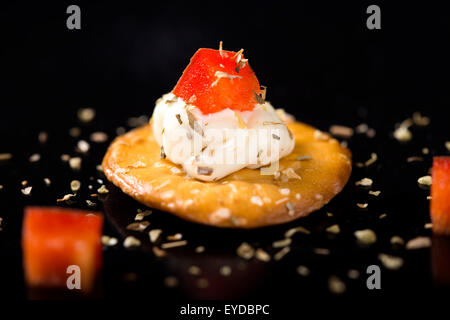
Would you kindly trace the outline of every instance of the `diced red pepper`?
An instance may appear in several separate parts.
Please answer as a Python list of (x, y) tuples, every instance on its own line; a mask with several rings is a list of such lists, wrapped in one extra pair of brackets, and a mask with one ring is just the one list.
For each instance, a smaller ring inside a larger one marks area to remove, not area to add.
[(173, 94), (187, 102), (194, 104), (197, 107), (205, 114), (217, 112), (227, 108), (240, 111), (252, 110), (257, 102), (256, 94), (261, 95), (261, 89), (257, 78), (253, 71), (247, 62), (242, 61), (243, 57), (241, 52), (241, 60), (238, 59), (238, 54), (234, 52), (230, 51), (201, 48), (194, 54), (175, 87), (173, 90)]
[(450, 157), (435, 157), (433, 160), (432, 175), (431, 198), (430, 211), (433, 224), (433, 232), (440, 234), (450, 235)]
[(103, 221), (102, 215), (83, 211), (53, 207), (26, 207), (22, 231), (22, 242), (24, 267), (26, 282), (32, 287), (67, 288), (67, 279), (73, 273), (68, 273), (68, 267), (74, 265), (80, 267), (80, 275), (81, 289), (87, 291), (92, 289), (96, 276), (102, 265), (102, 246), (101, 241)]

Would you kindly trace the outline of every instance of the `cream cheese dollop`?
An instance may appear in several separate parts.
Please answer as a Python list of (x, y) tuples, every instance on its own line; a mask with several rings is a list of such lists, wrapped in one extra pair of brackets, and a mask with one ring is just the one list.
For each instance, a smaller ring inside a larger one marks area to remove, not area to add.
[(189, 176), (204, 181), (215, 181), (243, 168), (249, 168), (254, 169), (272, 164), (291, 153), (295, 144), (294, 138), (285, 124), (278, 116), (276, 111), (268, 101), (258, 105), (251, 111), (235, 111), (228, 108), (216, 113), (204, 114), (195, 105), (186, 103), (171, 93), (167, 93), (157, 100), (151, 121), (154, 135), (157, 142), (161, 148), (161, 156), (166, 157), (175, 164), (181, 165)]

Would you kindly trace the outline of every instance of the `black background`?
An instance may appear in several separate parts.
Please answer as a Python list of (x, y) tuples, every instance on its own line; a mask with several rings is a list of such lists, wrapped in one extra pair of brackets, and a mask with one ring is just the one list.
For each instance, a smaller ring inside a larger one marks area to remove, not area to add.
[[(76, 177), (86, 181), (93, 175), (107, 145), (96, 147), (85, 160), (88, 165), (78, 177), (58, 161), (61, 153), (73, 154), (76, 141), (68, 135), (68, 128), (82, 126), (84, 139), (91, 131), (100, 130), (114, 136), (115, 128), (125, 125), (128, 117), (151, 114), (156, 99), (172, 89), (193, 53), (200, 47), (216, 48), (222, 39), (226, 50), (244, 50), (262, 85), (268, 86), (268, 99), (274, 106), (284, 108), (301, 120), (326, 131), (331, 124), (354, 126), (364, 122), (378, 131), (374, 140), (358, 136), (349, 143), (355, 161), (366, 161), (371, 152), (377, 152), (381, 159), (372, 169), (354, 170), (352, 182), (370, 174), (384, 194), (363, 219), (355, 207), (355, 202), (363, 198), (361, 192), (350, 186), (320, 214), (304, 222), (313, 228), (323, 231), (326, 210), (335, 210), (349, 232), (334, 242), (321, 233), (312, 240), (303, 240), (295, 255), (285, 263), (272, 266), (249, 292), (244, 287), (230, 293), (219, 289), (201, 293), (187, 285), (177, 293), (180, 298), (231, 298), (250, 297), (274, 299), (294, 290), (303, 297), (314, 293), (328, 297), (326, 281), (329, 274), (344, 274), (349, 267), (360, 269), (376, 261), (376, 253), (389, 251), (389, 238), (396, 233), (408, 238), (427, 233), (422, 225), (429, 220), (425, 191), (418, 188), (415, 182), (418, 177), (427, 173), (433, 155), (445, 154), (444, 141), (449, 140), (449, 48), (450, 24), (445, 6), (427, 2), (415, 3), (395, 3), (302, 1), (295, 4), (281, 1), (240, 3), (211, 1), (203, 3), (143, 2), (121, 1), (31, 2), (20, 1), (1, 4), (0, 28), (1, 32), (0, 151), (14, 153), (14, 163), (0, 166), (0, 183), (6, 187), (1, 196), (5, 226), (0, 237), (1, 267), (3, 278), (2, 290), (11, 297), (27, 298), (22, 277), (19, 242), (22, 206), (29, 204), (54, 204), (54, 199), (67, 192), (69, 180)], [(162, 288), (161, 279), (175, 266), (183, 266), (179, 258), (194, 264), (196, 258), (181, 254), (168, 262), (156, 263), (149, 255), (116, 249), (105, 254), (104, 297), (147, 296), (159, 298), (174, 294)], [(420, 295), (436, 290), (431, 281), (429, 251), (413, 254), (403, 253), (408, 260), (404, 269), (394, 274), (388, 273), (385, 290), (380, 293), (367, 292), (363, 280), (349, 286), (348, 294), (354, 297), (369, 295), (392, 297), (413, 289)], [(180, 230), (198, 239), (206, 238), (220, 250), (227, 247), (231, 253), (242, 238), (262, 242), (277, 239), (287, 227), (244, 233), (199, 227), (164, 216), (154, 219), (167, 229)], [(395, 125), (418, 110), (432, 118), (432, 124), (426, 129), (413, 129), (415, 140), (403, 146), (390, 137)], [(363, 250), (354, 246), (352, 230), (369, 225), (382, 233), (379, 248)], [(371, 4), (379, 4), (382, 14), (382, 30), (366, 29), (366, 7)], [(79, 4), (82, 13), (81, 30), (67, 30), (66, 25), (66, 7), (71, 4)], [(294, 268), (304, 260), (321, 272), (300, 284)], [(76, 111), (81, 107), (92, 107), (98, 111), (94, 123), (84, 127), (77, 122)], [(328, 260), (318, 260), (304, 249), (318, 246), (333, 247), (338, 253)], [(432, 150), (425, 162), (406, 166), (405, 157), (418, 154), (425, 145)], [(20, 194), (20, 183), (24, 178), (35, 183), (33, 197), (27, 198)], [(131, 284), (118, 280), (126, 272), (137, 272), (143, 279)], [(34, 152), (43, 153), (43, 160), (34, 167), (27, 163), (27, 157)], [(51, 140), (45, 147), (37, 144), (37, 133), (47, 131)], [(56, 181), (49, 192), (40, 181), (47, 175)], [(382, 225), (376, 219), (381, 212), (387, 212), (390, 218)], [(118, 230), (111, 225), (112, 218), (105, 229), (114, 234)], [(112, 212), (111, 216), (120, 217), (121, 213)], [(149, 285), (156, 291), (147, 292)], [(237, 277), (233, 282), (242, 283)]]
[(108, 125), (133, 113), (150, 114), (155, 100), (164, 92), (170, 91), (192, 55), (200, 47), (218, 47), (219, 40), (223, 40), (225, 49), (238, 50), (243, 46), (261, 83), (269, 86), (268, 97), (276, 106), (285, 108), (307, 122), (325, 125), (339, 120), (351, 123), (358, 107), (366, 107), (370, 117), (391, 122), (415, 109), (433, 112), (445, 106), (449, 98), (447, 88), (449, 50), (447, 44), (449, 25), (445, 7), (437, 4), (413, 3), (382, 4), (382, 30), (370, 30), (366, 28), (366, 8), (371, 2), (342, 3), (318, 1), (297, 2), (295, 6), (288, 2), (244, 2), (235, 6), (212, 1), (201, 3), (165, 3), (121, 1), (79, 2), (82, 10), (82, 30), (72, 32), (66, 28), (66, 8), (71, 2), (20, 2), (2, 5), (2, 96), (2, 107), (9, 115), (2, 117), (2, 127), (12, 127), (20, 123), (27, 127), (47, 127), (55, 125), (54, 118), (62, 120), (81, 106), (92, 106), (102, 112), (102, 117)]

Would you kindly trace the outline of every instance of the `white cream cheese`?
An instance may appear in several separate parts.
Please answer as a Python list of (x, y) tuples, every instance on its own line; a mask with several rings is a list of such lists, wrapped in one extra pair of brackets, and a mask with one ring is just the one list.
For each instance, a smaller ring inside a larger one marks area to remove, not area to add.
[(291, 153), (295, 144), (294, 138), (282, 120), (278, 117), (276, 112), (269, 102), (262, 104), (257, 104), (253, 111), (235, 111), (228, 108), (216, 113), (204, 114), (195, 106), (186, 103), (171, 93), (167, 93), (156, 102), (152, 118), (152, 124), (154, 135), (161, 148), (161, 157), (166, 157), (174, 163), (182, 165), (188, 175), (203, 181), (215, 181), (243, 168), (247, 167), (254, 169), (276, 162), (281, 158)]

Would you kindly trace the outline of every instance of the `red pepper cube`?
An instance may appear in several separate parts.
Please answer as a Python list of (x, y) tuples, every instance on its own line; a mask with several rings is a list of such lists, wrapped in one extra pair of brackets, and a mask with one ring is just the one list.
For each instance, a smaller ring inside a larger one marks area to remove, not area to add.
[(257, 103), (257, 99), (254, 94), (260, 95), (262, 92), (257, 77), (249, 65), (244, 59), (242, 53), (237, 53), (230, 51), (201, 48), (194, 54), (175, 87), (172, 93), (187, 103), (191, 103), (197, 107), (205, 114), (217, 112), (227, 108), (238, 111), (251, 111)]
[(431, 199), (430, 207), (431, 217), (433, 224), (433, 232), (439, 234), (450, 235), (450, 157), (434, 157), (433, 161), (432, 174)]
[(102, 215), (83, 211), (53, 207), (26, 207), (22, 231), (22, 243), (25, 278), (28, 285), (32, 287), (59, 288), (68, 288), (68, 279), (75, 271), (68, 266), (79, 267), (81, 290), (88, 291), (92, 289), (96, 276), (102, 265), (102, 246), (101, 241), (103, 221)]

